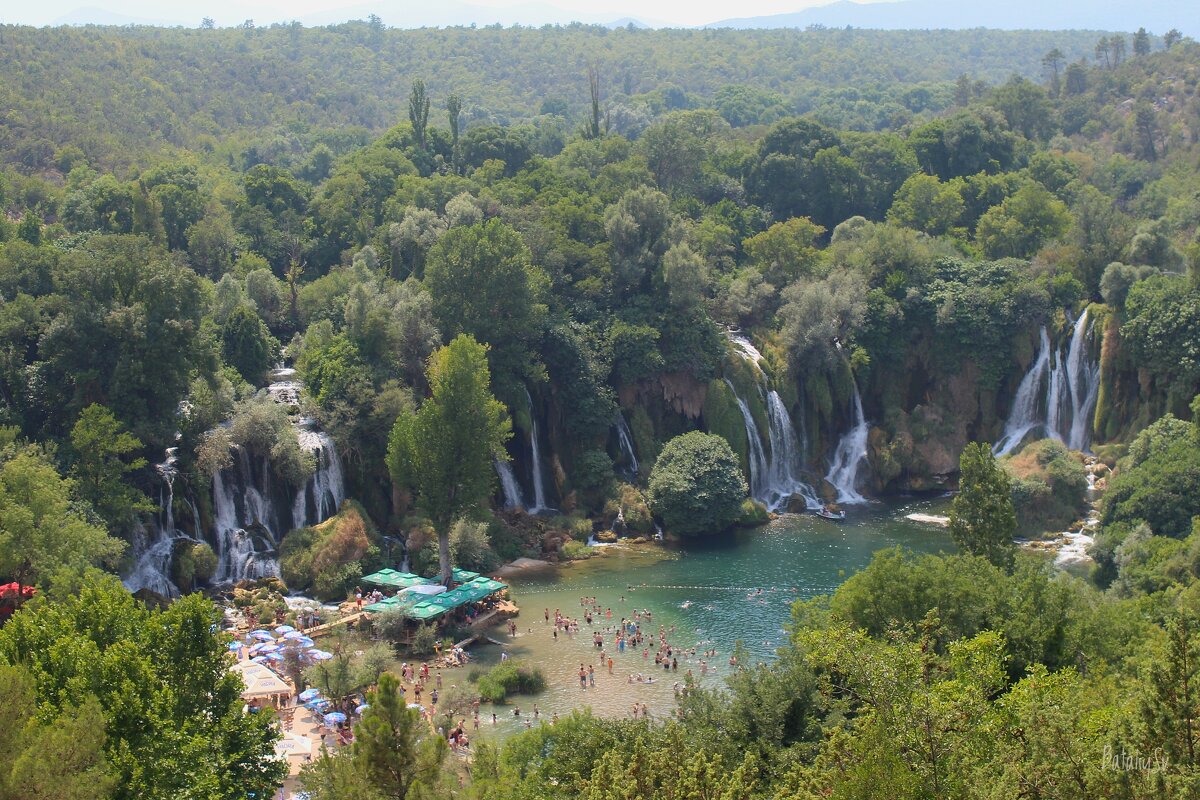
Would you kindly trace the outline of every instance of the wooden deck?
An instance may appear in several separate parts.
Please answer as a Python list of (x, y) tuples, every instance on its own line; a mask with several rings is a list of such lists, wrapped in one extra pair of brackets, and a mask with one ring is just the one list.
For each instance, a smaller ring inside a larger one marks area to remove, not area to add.
[(366, 612), (356, 612), (337, 620), (319, 625), (305, 630), (304, 634), (313, 639), (331, 632), (334, 628), (351, 623), (356, 622), (366, 616)]

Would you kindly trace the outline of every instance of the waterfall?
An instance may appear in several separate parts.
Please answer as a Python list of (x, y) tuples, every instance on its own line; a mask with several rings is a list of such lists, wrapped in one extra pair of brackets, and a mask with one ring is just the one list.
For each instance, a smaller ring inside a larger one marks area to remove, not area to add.
[(166, 450), (164, 461), (153, 466), (162, 483), (159, 490), (159, 513), (147, 524), (140, 521), (136, 524), (133, 545), (135, 562), (129, 574), (122, 581), (128, 591), (135, 592), (146, 589), (168, 598), (180, 595), (178, 587), (170, 580), (170, 566), (174, 547), (179, 540), (191, 540), (191, 537), (176, 529), (173, 512), (174, 492), (174, 482), (177, 475), (178, 447), (171, 447)]
[(524, 501), (521, 490), (510, 463), (499, 459), (494, 459), (494, 465), (500, 480), (504, 501), (504, 508), (515, 509), (524, 507)]
[(869, 428), (864, 416), (860, 394), (855, 381), (853, 395), (854, 425), (842, 438), (838, 443), (831, 467), (825, 479), (837, 490), (836, 503), (853, 504), (866, 502), (865, 498), (856, 491), (860, 469), (867, 457), (867, 443)]
[(797, 495), (803, 498), (807, 508), (819, 508), (820, 504), (815, 489), (799, 477), (803, 467), (807, 436), (801, 444), (785, 404), (777, 391), (770, 388), (768, 378), (761, 368), (762, 355), (746, 336), (730, 331), (728, 337), (734, 348), (743, 359), (753, 364), (759, 380), (759, 390), (767, 411), (767, 450), (763, 445), (763, 437), (747, 403), (738, 393), (732, 382), (726, 379), (725, 383), (731, 390), (742, 414), (747, 436), (751, 496), (764, 504), (771, 512), (786, 510), (790, 500)]
[(1067, 382), (1070, 389), (1072, 404), (1072, 416), (1066, 439), (1068, 447), (1074, 450), (1085, 451), (1089, 448), (1093, 415), (1098, 397), (1100, 381), (1100, 366), (1098, 361), (1090, 359), (1090, 347), (1094, 323), (1089, 322), (1086, 308), (1075, 324), (1071, 343), (1066, 359)]
[(1047, 331), (1043, 328), (1040, 335), (1040, 346), (1034, 361), (1018, 386), (1011, 410), (1002, 435), (993, 447), (993, 453), (998, 456), (1006, 455), (1018, 447), (1031, 430), (1043, 425), (1039, 407), (1043, 386), (1049, 373), (1050, 343)]
[[(1091, 357), (1092, 324), (1085, 308), (1074, 324), (1069, 346), (1053, 352), (1045, 327), (1041, 331), (1039, 349), (1034, 361), (1020, 383), (1002, 435), (993, 448), (993, 453), (999, 456), (1013, 452), (1031, 432), (1040, 431), (1043, 436), (1058, 440), (1074, 450), (1086, 450), (1090, 443), (1091, 421), (1099, 391), (1100, 368), (1098, 362)], [(1051, 365), (1052, 351), (1056, 359)]]
[(631, 431), (623, 414), (618, 411), (614, 424), (624, 465), (629, 476), (635, 478), (639, 475), (640, 467), (635, 453)]
[[(253, 477), (249, 471), (249, 460), (242, 448), (237, 448), (238, 454), (233, 466), (215, 473), (212, 480), (213, 500), (218, 566), (214, 581), (219, 584), (279, 575), (279, 569), (275, 547), (278, 540), (262, 518), (262, 496), (253, 485)], [(247, 530), (255, 526), (264, 533)], [(238, 500), (242, 500), (240, 510)]]
[(534, 492), (534, 503), (528, 510), (530, 514), (536, 515), (553, 509), (549, 508), (546, 503), (542, 462), (538, 434), (537, 418), (531, 397), (527, 389), (525, 391), (528, 404), (530, 423), (530, 440), (532, 455), (532, 480)]
[(301, 448), (312, 455), (314, 462), (314, 472), (303, 487), (298, 490), (293, 501), (292, 528), (303, 527), (308, 524), (310, 506), (313, 512), (313, 525), (335, 515), (345, 497), (344, 480), (339, 456), (332, 438), (327, 432), (314, 430), (308, 421), (301, 421), (297, 427), (298, 438)]
[(729, 340), (746, 360), (752, 361), (756, 366), (760, 365), (763, 359), (761, 352), (754, 346), (750, 339), (740, 332), (728, 331), (727, 335)]
[(743, 417), (747, 437), (750, 478), (750, 491), (752, 496), (757, 499), (765, 498), (764, 484), (768, 470), (767, 461), (763, 450), (761, 437), (757, 425), (747, 404), (738, 394), (732, 382), (726, 379), (726, 383), (733, 394)]
[(769, 437), (771, 452), (765, 489), (766, 497), (763, 501), (770, 511), (775, 511), (786, 507), (789, 500), (793, 495), (803, 496), (807, 508), (814, 509), (822, 506), (814, 490), (796, 476), (802, 462), (802, 449), (796, 435), (792, 422), (781, 397), (774, 389), (767, 392), (767, 407), (769, 426)]

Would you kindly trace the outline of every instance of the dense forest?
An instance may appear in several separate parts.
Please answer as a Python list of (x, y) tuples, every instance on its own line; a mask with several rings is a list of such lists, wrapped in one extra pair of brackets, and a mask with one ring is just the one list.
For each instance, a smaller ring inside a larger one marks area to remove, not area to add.
[[(771, 666), (745, 666), (722, 692), (686, 692), (672, 722), (571, 718), (476, 753), (469, 788), (459, 789), (430, 733), (417, 729), (381, 679), (369, 733), (347, 754), (319, 758), (308, 774), (311, 797), (879, 797), (1180, 797), (1200, 796), (1197, 579), (1200, 575), (1200, 46), (1189, 39), (1076, 32), (652, 31), (587, 28), (391, 31), (371, 22), (320, 29), (2, 29), (0, 159), (0, 578), (43, 590), (0, 631), (9, 747), (0, 748), (0, 797), (56, 797), (53, 780), (69, 780), (75, 797), (243, 797), (275, 785), (266, 723), (241, 713), (214, 635), (215, 607), (197, 594), (267, 577), (325, 599), (345, 599), (364, 573), (407, 557), (423, 573), (457, 560), (479, 570), (522, 555), (577, 558), (593, 531), (711, 535), (791, 509), (963, 485), (950, 522), (960, 554), (922, 557), (889, 550), (831, 595), (796, 604), (791, 639)], [(1084, 514), (1088, 473), (1105, 483), (1092, 569), (1086, 581), (1012, 550), (1012, 537), (1060, 530)], [(148, 610), (96, 567), (120, 575), (158, 610)]]

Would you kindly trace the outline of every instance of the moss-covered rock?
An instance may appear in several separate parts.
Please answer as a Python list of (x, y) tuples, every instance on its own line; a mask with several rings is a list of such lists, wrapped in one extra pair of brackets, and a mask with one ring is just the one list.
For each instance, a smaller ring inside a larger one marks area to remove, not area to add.
[(1052, 440), (1042, 440), (1030, 444), (1016, 454), (1003, 459), (1002, 464), (1012, 477), (1013, 497), (1019, 533), (1029, 536), (1051, 531), (1062, 531), (1086, 511), (1087, 478), (1082, 459), (1059, 442)]
[(378, 534), (364, 510), (353, 500), (343, 502), (338, 514), (315, 526), (298, 529), (285, 536), (280, 546), (280, 564), (282, 577), (291, 591), (310, 592), (320, 600), (337, 600), (345, 598), (365, 572), (369, 572), (379, 560)]

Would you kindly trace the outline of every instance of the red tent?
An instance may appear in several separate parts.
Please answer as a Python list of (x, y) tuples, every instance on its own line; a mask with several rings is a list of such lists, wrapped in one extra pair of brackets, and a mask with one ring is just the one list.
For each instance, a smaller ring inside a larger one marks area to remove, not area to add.
[(26, 601), (34, 596), (36, 592), (35, 588), (31, 586), (23, 586), (15, 582), (0, 585), (0, 621), (6, 620), (10, 616)]

